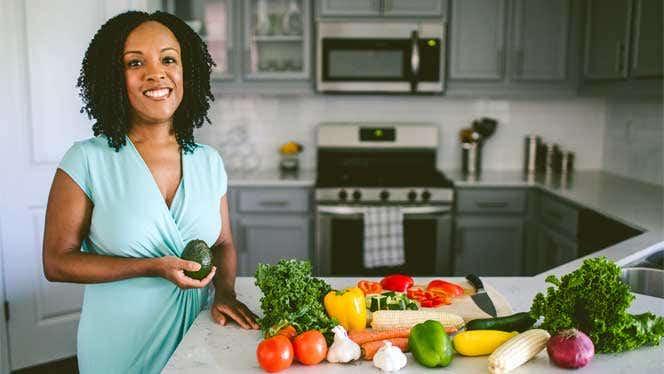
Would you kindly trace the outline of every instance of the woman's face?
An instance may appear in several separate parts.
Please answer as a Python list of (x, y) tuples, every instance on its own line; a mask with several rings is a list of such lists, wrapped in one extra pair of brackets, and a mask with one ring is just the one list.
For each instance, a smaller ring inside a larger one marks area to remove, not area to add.
[(183, 75), (180, 46), (175, 35), (165, 26), (153, 20), (140, 25), (129, 34), (125, 43), (122, 59), (125, 70), (126, 87), (131, 108), (131, 123), (161, 124), (170, 121), (181, 102), (183, 94)]

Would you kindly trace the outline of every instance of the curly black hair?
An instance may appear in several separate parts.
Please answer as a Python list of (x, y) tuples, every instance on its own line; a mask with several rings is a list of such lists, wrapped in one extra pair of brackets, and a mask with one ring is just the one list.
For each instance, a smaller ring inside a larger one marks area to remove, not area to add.
[(192, 129), (201, 127), (204, 121), (211, 123), (207, 115), (213, 97), (210, 87), (210, 75), (214, 63), (204, 42), (187, 24), (172, 14), (159, 11), (150, 14), (138, 11), (127, 11), (108, 20), (97, 32), (92, 39), (85, 54), (77, 83), (84, 106), (81, 109), (81, 113), (86, 112), (89, 118), (96, 120), (92, 128), (95, 136), (103, 134), (108, 138), (108, 145), (118, 151), (126, 144), (125, 137), (129, 130), (130, 105), (125, 83), (124, 67), (122, 61), (125, 42), (130, 32), (143, 23), (150, 21), (159, 22), (171, 30), (180, 44), (183, 73), (183, 100), (174, 114), (173, 129), (178, 143), (185, 152), (192, 152), (196, 148)]

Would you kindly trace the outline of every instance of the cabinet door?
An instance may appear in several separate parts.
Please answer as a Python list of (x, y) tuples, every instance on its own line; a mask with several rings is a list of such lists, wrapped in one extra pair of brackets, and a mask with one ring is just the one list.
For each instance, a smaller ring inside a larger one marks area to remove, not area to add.
[(523, 237), (523, 220), (519, 217), (497, 215), (480, 217), (472, 216), (459, 216), (456, 220), (454, 274), (460, 276), (472, 273), (482, 276), (494, 275), (499, 276), (516, 276), (521, 274), (521, 268)]
[(447, 0), (383, 0), (383, 15), (388, 16), (419, 16), (430, 17), (443, 16), (445, 7)]
[(237, 222), (239, 245), (238, 251), (246, 253), (246, 262), (240, 272), (242, 275), (253, 276), (258, 262), (273, 264), (280, 260), (293, 258), (301, 260), (310, 260), (310, 218), (306, 216), (280, 216), (245, 215), (240, 217)]
[(450, 79), (487, 80), (499, 80), (504, 78), (504, 57), (505, 0), (455, 0), (452, 4), (452, 22), (450, 57)]
[(510, 63), (512, 80), (564, 80), (566, 74), (569, 9), (569, 0), (516, 0), (513, 9), (513, 24)]
[(573, 260), (577, 258), (577, 242), (555, 231), (544, 225), (540, 225), (538, 230), (537, 263), (537, 269), (536, 273), (540, 273)]
[(637, 0), (635, 8), (633, 44), (632, 55), (631, 76), (641, 78), (662, 77), (663, 73), (663, 23), (662, 18), (664, 1), (660, 0)]
[(310, 71), (310, 2), (305, 0), (270, 1), (266, 0), (252, 0), (244, 3), (244, 53), (243, 64), (244, 78), (251, 80), (276, 80), (309, 79)]
[(165, 0), (164, 7), (166, 11), (176, 15), (185, 21), (206, 42), (209, 51), (216, 64), (212, 72), (213, 79), (232, 79), (235, 75), (235, 70), (234, 62), (236, 54), (233, 31), (233, 21), (234, 17), (233, 8), (235, 4), (233, 0), (195, 0), (187, 1)]
[(584, 74), (586, 79), (622, 79), (627, 77), (627, 62), (629, 46), (629, 32), (632, 6), (630, 0), (613, 0), (608, 3), (606, 1), (588, 0)]
[(319, 14), (321, 16), (379, 16), (380, 14), (382, 5), (380, 0), (319, 0), (317, 3)]

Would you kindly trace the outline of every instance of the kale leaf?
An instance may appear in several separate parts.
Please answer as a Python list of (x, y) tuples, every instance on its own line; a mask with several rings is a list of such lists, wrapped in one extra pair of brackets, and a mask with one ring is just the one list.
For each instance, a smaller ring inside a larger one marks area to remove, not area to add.
[(260, 300), (263, 317), (258, 320), (265, 337), (276, 335), (280, 329), (290, 324), (300, 333), (312, 329), (318, 330), (328, 337), (331, 330), (337, 323), (327, 315), (323, 305), (323, 298), (332, 289), (325, 281), (311, 276), (311, 264), (307, 261), (292, 260), (280, 260), (276, 265), (258, 264), (255, 274), (255, 283), (262, 291), (263, 295)]
[(559, 279), (552, 275), (546, 278), (546, 282), (552, 284), (547, 290), (546, 295), (539, 293), (534, 298), (530, 313), (536, 319), (544, 317), (541, 327), (553, 334), (563, 329), (576, 328), (586, 333), (594, 343), (596, 351), (604, 353), (631, 350), (646, 344), (651, 345), (658, 345), (664, 333), (664, 318), (648, 313), (633, 315), (626, 312), (635, 297), (630, 292), (630, 287), (621, 281), (621, 268), (603, 257), (585, 260), (579, 269), (563, 276)]

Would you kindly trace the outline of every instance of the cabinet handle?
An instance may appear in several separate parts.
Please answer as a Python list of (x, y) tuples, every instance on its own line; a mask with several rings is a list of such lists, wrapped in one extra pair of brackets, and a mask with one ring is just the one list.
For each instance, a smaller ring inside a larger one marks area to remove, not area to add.
[(489, 202), (491, 201), (483, 202), (479, 202), (479, 201), (475, 204), (480, 208), (503, 208), (507, 206), (508, 206), (508, 202)]
[(262, 201), (258, 204), (261, 206), (266, 207), (282, 207), (290, 205), (288, 201), (274, 200), (276, 201)]

